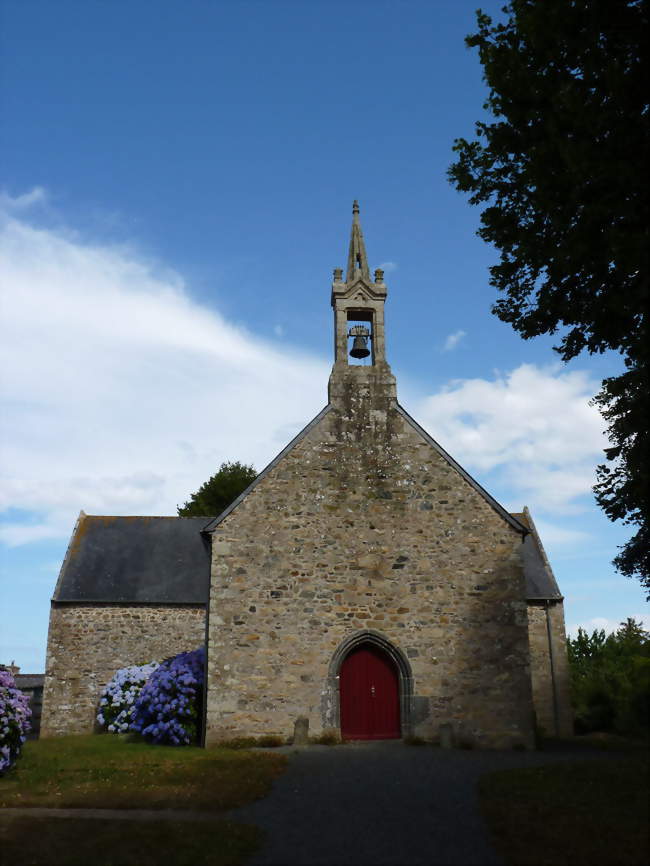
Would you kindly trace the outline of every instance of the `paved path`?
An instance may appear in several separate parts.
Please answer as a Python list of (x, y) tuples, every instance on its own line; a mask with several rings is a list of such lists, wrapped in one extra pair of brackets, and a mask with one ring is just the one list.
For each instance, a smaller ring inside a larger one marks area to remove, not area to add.
[(328, 747), (311, 747), (290, 751), (288, 771), (275, 782), (271, 796), (226, 814), (231, 818), (256, 824), (267, 832), (266, 844), (246, 866), (410, 866), (496, 866), (503, 862), (491, 847), (478, 809), (477, 782), (482, 774), (494, 770), (537, 765), (566, 758), (589, 757), (583, 753), (449, 751), (427, 747), (408, 747), (397, 741)]

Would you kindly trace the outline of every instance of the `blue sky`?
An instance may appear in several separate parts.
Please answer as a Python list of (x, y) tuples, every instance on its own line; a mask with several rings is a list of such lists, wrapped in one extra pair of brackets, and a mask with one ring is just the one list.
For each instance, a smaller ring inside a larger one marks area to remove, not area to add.
[[(605, 520), (589, 493), (602, 446), (602, 423), (588, 403), (602, 377), (620, 369), (617, 357), (581, 357), (565, 367), (552, 350), (552, 337), (525, 342), (489, 313), (494, 297), (486, 270), (497, 254), (475, 236), (479, 214), (445, 181), (454, 137), (470, 136), (486, 95), (478, 59), (462, 40), (474, 27), (475, 0), (361, 0), (127, 2), (3, 0), (2, 11), (1, 247), (3, 262), (3, 393), (0, 660), (43, 670), (49, 600), (77, 512), (169, 514), (226, 459), (241, 459), (262, 467), (325, 403), (332, 342), (329, 296), (332, 268), (345, 265), (352, 199), (358, 197), (371, 267), (384, 266), (388, 286), (387, 345), (402, 404), (507, 508), (531, 507), (566, 599), (567, 624), (612, 625), (630, 615), (644, 616), (645, 605), (639, 585), (615, 574), (609, 561), (628, 534)], [(480, 4), (496, 16), (501, 3)]]

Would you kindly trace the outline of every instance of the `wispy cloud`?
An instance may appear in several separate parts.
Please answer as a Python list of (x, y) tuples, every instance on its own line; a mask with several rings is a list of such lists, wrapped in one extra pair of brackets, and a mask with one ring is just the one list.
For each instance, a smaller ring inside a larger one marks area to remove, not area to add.
[(389, 273), (398, 270), (398, 263), (391, 261), (385, 261), (387, 262), (382, 262), (379, 266), (385, 273)]
[(278, 432), (295, 434), (326, 402), (327, 362), (255, 337), (191, 298), (180, 275), (153, 263), (133, 249), (84, 242), (72, 232), (33, 227), (24, 212), (45, 195), (35, 191), (16, 198), (26, 206), (5, 208), (0, 231), (0, 265), (3, 271), (4, 306), (0, 352), (4, 414), (1, 509), (20, 509), (33, 519), (7, 521), (0, 538), (11, 545), (68, 535), (80, 507), (89, 513), (138, 514), (174, 514), (176, 509), (224, 460), (239, 459), (261, 468), (278, 452)]
[(47, 195), (46, 191), (43, 187), (37, 186), (27, 192), (17, 196), (12, 196), (5, 191), (0, 191), (0, 210), (6, 213), (25, 211), (37, 205), (47, 203)]
[[(8, 521), (1, 537), (12, 545), (45, 538), (66, 537), (80, 508), (90, 513), (170, 514), (226, 459), (240, 459), (261, 468), (324, 405), (329, 362), (296, 351), (288, 344), (263, 340), (228, 322), (219, 312), (193, 301), (180, 275), (139, 254), (137, 249), (84, 242), (74, 231), (36, 228), (28, 221), (26, 207), (5, 209), (0, 237), (5, 303), (0, 351), (4, 410), (2, 509), (22, 509), (32, 519)], [(527, 502), (546, 522), (545, 532), (565, 545), (582, 541), (560, 525), (557, 516), (581, 509), (580, 498), (591, 491), (594, 467), (605, 443), (601, 416), (587, 401), (598, 387), (584, 372), (524, 365), (495, 377), (453, 381), (437, 393), (419, 400), (413, 413), (452, 455), (489, 485), (495, 478), (515, 503)], [(39, 204), (47, 194), (34, 191), (11, 200)]]
[(442, 347), (442, 351), (450, 351), (456, 348), (462, 339), (466, 336), (466, 332), (463, 330), (459, 330), (447, 336)]
[(553, 545), (554, 547), (571, 546), (582, 544), (590, 539), (590, 535), (583, 531), (570, 528), (556, 523), (546, 519), (535, 519), (535, 524), (541, 539), (545, 545)]

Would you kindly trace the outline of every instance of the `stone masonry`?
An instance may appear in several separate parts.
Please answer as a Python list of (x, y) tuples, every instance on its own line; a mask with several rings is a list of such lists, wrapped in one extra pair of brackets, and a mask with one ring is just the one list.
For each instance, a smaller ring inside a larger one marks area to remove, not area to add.
[[(296, 718), (308, 717), (312, 734), (339, 729), (337, 677), (345, 647), (366, 639), (389, 650), (400, 671), (402, 733), (437, 738), (441, 724), (451, 724), (456, 738), (481, 746), (533, 745), (533, 718), (526, 602), (520, 552), (525, 529), (485, 494), (397, 404), (394, 379), (384, 356), (383, 305), (386, 293), (380, 270), (371, 284), (356, 210), (346, 282), (336, 270), (332, 298), (335, 313), (336, 357), (330, 382), (328, 406), (255, 482), (249, 492), (212, 527), (212, 570), (208, 623), (207, 744), (240, 735), (291, 734)], [(374, 341), (371, 366), (348, 365), (345, 321), (367, 320)]]
[(531, 603), (528, 606), (529, 635), (533, 700), (538, 728), (544, 735), (570, 736), (573, 732), (569, 687), (569, 675), (563, 607), (562, 602)]
[(522, 538), (403, 418), (396, 408), (373, 402), (371, 389), (349, 389), (350, 406), (331, 410), (214, 531), (208, 647), (208, 742), (240, 735), (289, 734), (297, 717), (308, 716), (312, 733), (339, 726), (330, 663), (339, 645), (356, 632), (377, 631), (407, 658), (412, 672), (412, 696), (402, 732), (435, 738), (440, 724), (451, 722), (459, 736), (481, 745), (531, 744), (532, 714), (526, 608), (521, 565), (517, 554)]
[(174, 654), (201, 646), (205, 638), (205, 606), (119, 605), (70, 605), (53, 603), (50, 617), (41, 737), (89, 732), (93, 731), (100, 691), (119, 668), (166, 658)]

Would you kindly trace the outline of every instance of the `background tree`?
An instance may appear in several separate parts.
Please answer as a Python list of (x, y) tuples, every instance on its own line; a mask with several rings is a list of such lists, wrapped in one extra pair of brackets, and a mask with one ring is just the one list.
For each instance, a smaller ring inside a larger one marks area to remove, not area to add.
[(497, 24), (479, 10), (477, 14), (478, 32), (465, 38), (468, 46), (477, 47), (489, 93), (484, 107), (495, 119), (476, 123), (476, 140), (457, 139), (453, 147), (458, 156), (448, 175), (458, 190), (470, 193), (470, 204), (485, 205), (478, 234), (500, 250), (500, 262), (490, 268), (491, 283), (501, 294), (492, 311), (526, 339), (563, 330), (557, 351), (566, 362), (584, 350), (594, 354), (612, 350), (621, 354), (626, 369), (619, 375), (605, 380), (594, 401), (607, 421), (611, 446), (605, 452), (607, 462), (597, 468), (596, 499), (609, 517), (639, 528), (613, 562), (624, 575), (637, 576), (650, 591), (650, 477), (648, 469), (650, 410), (650, 336), (648, 332), (648, 186), (642, 179), (647, 172), (649, 122), (647, 80), (648, 3), (642, 0), (513, 0), (504, 7), (505, 22)]
[(182, 507), (177, 508), (178, 516), (217, 516), (235, 500), (249, 485), (258, 474), (252, 465), (246, 465), (236, 461), (222, 463), (217, 473), (201, 486)]
[(650, 635), (633, 619), (627, 619), (616, 632), (606, 636), (605, 630), (594, 630), (591, 636), (579, 628), (577, 638), (568, 640), (568, 652), (570, 667), (572, 696), (576, 729), (579, 734), (594, 731), (615, 731), (619, 733), (643, 733), (650, 725)]

